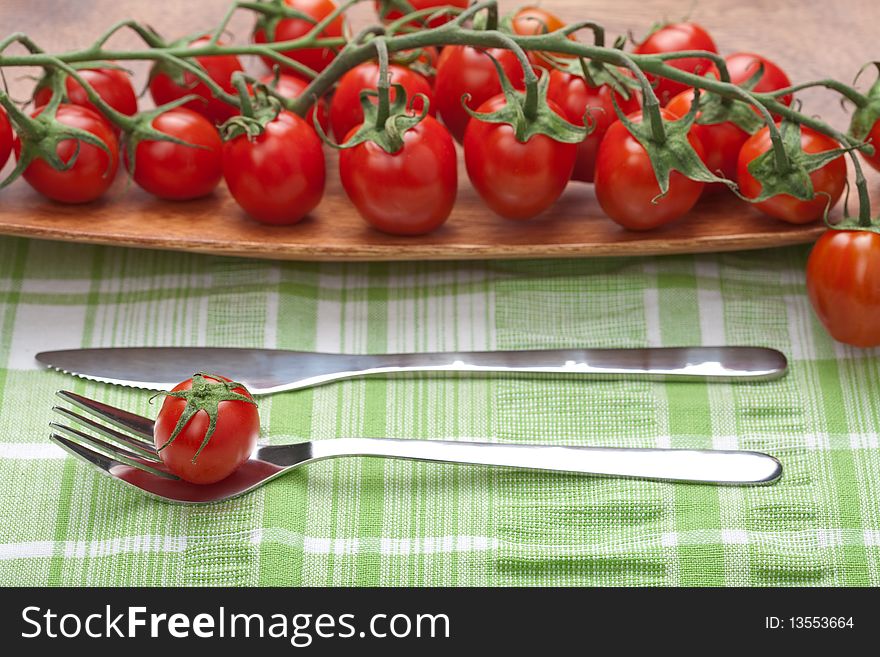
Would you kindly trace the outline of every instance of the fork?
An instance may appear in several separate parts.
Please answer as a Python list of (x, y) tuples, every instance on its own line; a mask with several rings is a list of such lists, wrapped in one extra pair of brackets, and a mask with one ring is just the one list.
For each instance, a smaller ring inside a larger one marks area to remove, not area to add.
[(747, 451), (585, 447), (380, 438), (340, 438), (283, 445), (258, 446), (247, 461), (229, 477), (215, 484), (197, 485), (179, 479), (164, 466), (154, 446), (152, 420), (67, 391), (58, 391), (59, 398), (88, 415), (83, 415), (64, 406), (55, 406), (52, 411), (81, 428), (58, 422), (50, 423), (52, 441), (73, 455), (114, 478), (166, 502), (188, 504), (221, 502), (244, 494), (297, 467), (320, 460), (339, 457), (375, 457), (507, 467), (534, 470), (683, 482), (738, 485), (771, 483), (781, 476), (782, 466), (774, 457), (759, 452)]

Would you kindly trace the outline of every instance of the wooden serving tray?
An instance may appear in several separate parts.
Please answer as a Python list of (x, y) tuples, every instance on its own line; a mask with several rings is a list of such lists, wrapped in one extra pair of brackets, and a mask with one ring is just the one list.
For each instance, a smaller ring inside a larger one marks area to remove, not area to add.
[[(184, 203), (160, 202), (121, 177), (109, 194), (98, 202), (81, 206), (67, 206), (46, 201), (20, 180), (0, 193), (0, 234), (90, 243), (278, 259), (319, 260), (385, 260), (626, 256), (754, 249), (812, 242), (824, 231), (823, 225), (792, 226), (764, 216), (728, 193), (708, 194), (684, 219), (658, 230), (642, 233), (624, 230), (603, 215), (589, 184), (572, 183), (554, 208), (529, 222), (511, 222), (489, 212), (471, 187), (462, 161), (459, 168), (459, 197), (453, 214), (442, 228), (426, 236), (404, 238), (385, 235), (368, 227), (348, 201), (338, 181), (335, 153), (328, 152), (328, 185), (324, 200), (313, 215), (297, 225), (285, 227), (264, 226), (247, 219), (222, 186), (212, 197)], [(744, 0), (736, 15), (729, 15), (724, 1), (704, 0), (696, 17), (716, 38), (723, 54), (737, 49), (762, 51), (790, 70), (795, 81), (832, 75), (848, 80), (863, 62), (878, 58), (880, 53), (851, 52), (872, 41), (843, 37), (854, 48), (823, 55), (823, 72), (810, 70), (803, 62), (816, 55), (798, 34), (829, 26), (827, 5), (805, 1), (800, 8), (782, 11), (770, 25), (762, 19), (767, 7), (758, 0)], [(182, 5), (164, 0), (146, 4), (128, 0), (93, 0), (89, 17), (65, 17), (53, 12), (54, 0), (4, 0), (0, 13), (2, 32), (20, 29), (59, 50), (82, 45), (117, 18), (133, 16), (168, 34), (214, 23), (226, 8), (227, 1), (193, 0)], [(647, 0), (630, 4), (606, 0), (588, 4), (590, 17), (607, 25), (611, 32), (644, 31), (654, 20), (673, 11), (667, 2)], [(807, 94), (808, 110), (818, 112), (838, 125), (845, 125), (834, 96)], [(579, 0), (556, 0), (543, 3), (569, 21), (584, 18), (585, 5)], [(867, 14), (880, 18), (880, 9), (870, 0), (858, 0), (850, 11), (865, 14), (859, 25), (870, 24)], [(26, 97), (29, 81), (12, 80), (15, 97)], [(870, 178), (875, 207), (880, 207), (880, 186), (876, 175)], [(360, 6), (361, 21), (369, 20), (370, 6)], [(248, 24), (233, 25), (240, 38), (247, 33)], [(503, 11), (526, 2), (502, 2)], [(691, 4), (683, 3), (682, 15)]]

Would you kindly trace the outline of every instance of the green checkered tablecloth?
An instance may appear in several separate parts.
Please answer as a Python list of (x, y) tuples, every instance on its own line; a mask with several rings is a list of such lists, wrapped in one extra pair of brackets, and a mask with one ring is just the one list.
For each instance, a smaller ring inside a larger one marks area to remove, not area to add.
[[(878, 354), (841, 347), (830, 340), (811, 314), (803, 286), (804, 248), (717, 255), (526, 262), (335, 264), (276, 263), (1, 238), (0, 257), (0, 584), (14, 585), (880, 585), (880, 410)], [(748, 385), (524, 380), (511, 378), (350, 381), (264, 399), (261, 407), (264, 435), (273, 442), (353, 436), (472, 438), (499, 442), (631, 446), (744, 448), (771, 452), (784, 462), (784, 479), (771, 487), (731, 488), (607, 479), (370, 459), (341, 459), (304, 467), (244, 498), (217, 506), (179, 507), (155, 502), (75, 462), (46, 440), (55, 390), (69, 388), (145, 414), (155, 413), (145, 392), (84, 382), (36, 367), (33, 353), (48, 348), (165, 344), (250, 346), (357, 352), (610, 346), (753, 344), (781, 348), (792, 360), (790, 375), (780, 381)]]

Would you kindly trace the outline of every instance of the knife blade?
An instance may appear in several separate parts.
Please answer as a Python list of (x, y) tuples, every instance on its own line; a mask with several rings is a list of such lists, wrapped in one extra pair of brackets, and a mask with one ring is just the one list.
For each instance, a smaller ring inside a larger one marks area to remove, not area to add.
[(254, 394), (260, 395), (305, 388), (343, 379), (366, 376), (387, 376), (423, 373), (486, 374), (540, 376), (569, 376), (594, 379), (633, 378), (669, 381), (757, 381), (775, 379), (787, 372), (787, 359), (781, 352), (769, 347), (687, 347), (541, 350), (383, 354), (364, 355), (241, 348), (193, 347), (137, 347), (93, 348), (40, 352), (35, 360), (51, 368), (90, 380), (152, 390), (167, 390), (197, 372), (220, 374), (241, 382)]

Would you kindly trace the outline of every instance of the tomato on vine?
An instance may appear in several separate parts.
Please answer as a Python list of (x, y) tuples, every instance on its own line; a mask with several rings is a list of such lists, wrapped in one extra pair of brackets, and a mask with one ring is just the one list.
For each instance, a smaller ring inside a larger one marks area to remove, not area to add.
[[(508, 219), (522, 220), (529, 219), (545, 211), (560, 197), (572, 175), (578, 151), (577, 144), (562, 142), (544, 134), (535, 134), (525, 141), (518, 140), (514, 127), (506, 123), (491, 123), (474, 116), (467, 126), (463, 142), (467, 172), (473, 185), (483, 200), (494, 212)], [(476, 112), (484, 115), (504, 109), (509, 100), (502, 93), (484, 102)], [(563, 110), (550, 100), (546, 105), (561, 118), (565, 116)]]
[[(78, 70), (77, 74), (88, 83), (107, 105), (127, 116), (132, 116), (138, 112), (138, 106), (137, 97), (128, 72), (115, 68), (90, 68)], [(86, 107), (100, 114), (100, 110), (92, 103), (83, 87), (76, 79), (68, 75), (65, 80), (65, 90), (68, 103)], [(43, 78), (37, 86), (34, 93), (33, 99), (35, 107), (40, 107), (48, 103), (52, 94), (52, 90), (48, 83), (48, 78)]]
[(872, 154), (868, 154), (863, 152), (861, 154), (864, 160), (875, 169), (880, 171), (880, 120), (877, 120), (873, 125), (866, 136), (866, 140), (873, 146), (874, 150)]
[(245, 132), (233, 137), (223, 145), (223, 174), (232, 197), (251, 217), (260, 222), (270, 224), (292, 224), (301, 220), (319, 204), (325, 187), (325, 160), (321, 141), (313, 129), (301, 116), (283, 110), (267, 123), (261, 134), (254, 136)]
[[(595, 171), (595, 191), (597, 199), (604, 212), (617, 223), (630, 230), (649, 230), (669, 223), (681, 217), (695, 205), (703, 190), (704, 183), (687, 177), (677, 170), (670, 172), (667, 192), (663, 195), (651, 159), (645, 148), (631, 133), (622, 121), (616, 121), (608, 129), (599, 147)], [(691, 129), (686, 136), (690, 145), (701, 159), (705, 159), (705, 149)], [(641, 111), (627, 117), (635, 123), (641, 123), (643, 119)], [(661, 110), (661, 117), (666, 120), (674, 120), (674, 116), (666, 110)]]
[[(371, 225), (381, 231), (396, 235), (420, 235), (433, 231), (445, 222), (453, 208), (457, 191), (457, 158), (453, 140), (446, 129), (434, 117), (426, 116), (402, 134), (403, 145), (395, 153), (389, 153), (372, 141), (366, 141), (340, 152), (339, 168), (342, 184), (348, 196), (361, 216)], [(347, 143), (359, 129), (355, 128), (346, 138)]]
[[(300, 18), (273, 18), (261, 17), (254, 28), (253, 39), (256, 44), (291, 41), (306, 36), (320, 22), (337, 10), (337, 5), (331, 0), (283, 0), (287, 6), (311, 18), (311, 21)], [(327, 68), (336, 56), (336, 48), (304, 48), (280, 52), (285, 56), (302, 64), (317, 73)], [(318, 38), (340, 38), (344, 36), (345, 24), (343, 16), (339, 14), (322, 30)], [(266, 66), (272, 68), (280, 63), (266, 56), (260, 56)], [(289, 72), (296, 74), (296, 70), (291, 67), (281, 67)]]
[(616, 120), (614, 105), (614, 100), (624, 113), (629, 114), (638, 110), (639, 104), (633, 91), (626, 98), (606, 84), (595, 86), (581, 76), (555, 69), (550, 74), (548, 93), (548, 99), (556, 103), (564, 112), (569, 121), (574, 124), (583, 124), (585, 115), (589, 116), (591, 131), (578, 146), (577, 158), (572, 177), (576, 180), (592, 182), (594, 178), (596, 154), (600, 143), (611, 124)]
[[(725, 61), (730, 77), (731, 84), (742, 85), (748, 81), (763, 67), (763, 73), (751, 90), (755, 92), (764, 93), (784, 89), (791, 86), (791, 82), (787, 74), (775, 63), (763, 56), (752, 53), (739, 52), (725, 57)], [(788, 106), (792, 103), (793, 97), (791, 93), (780, 97), (779, 101)]]
[(197, 484), (211, 484), (225, 479), (247, 461), (256, 446), (260, 430), (259, 414), (253, 398), (243, 385), (222, 376), (199, 373), (175, 386), (166, 396), (154, 425), (154, 442), (162, 461), (170, 472), (187, 481)]
[[(753, 204), (764, 213), (792, 224), (802, 224), (812, 222), (822, 218), (827, 208), (833, 207), (843, 193), (846, 183), (846, 163), (842, 154), (808, 174), (815, 194), (812, 199), (803, 200), (788, 194), (777, 194), (759, 201)], [(770, 151), (772, 145), (769, 128), (765, 126), (749, 138), (743, 145), (738, 158), (737, 177), (741, 192), (746, 198), (757, 199), (762, 193), (762, 186), (749, 169), (750, 164), (757, 158)], [(816, 154), (841, 148), (837, 141), (806, 126), (800, 126), (801, 149), (808, 154)]]
[(479, 49), (468, 46), (458, 46), (454, 45), (443, 48), (438, 61), (436, 79), (434, 86), (434, 104), (438, 114), (454, 138), (461, 143), (463, 139), (467, 125), (471, 117), (463, 105), (463, 96), (468, 95), (467, 105), (471, 108), (479, 107), (488, 100), (502, 92), (502, 86), (492, 59), (499, 63), (505, 74), (515, 88), (524, 90), (524, 74), (522, 66), (514, 53), (505, 49)]
[(152, 120), (151, 126), (160, 132), (190, 144), (184, 145), (169, 141), (151, 140), (139, 141), (135, 147), (133, 180), (144, 190), (160, 198), (171, 200), (190, 200), (210, 194), (220, 182), (223, 173), (222, 166), (223, 143), (216, 128), (203, 116), (184, 107), (179, 107), (161, 113)]
[[(714, 40), (704, 28), (694, 22), (679, 22), (665, 25), (654, 31), (643, 41), (636, 46), (635, 53), (642, 55), (697, 50), (707, 51), (713, 53), (718, 53)], [(703, 75), (715, 71), (718, 78), (717, 68), (709, 58), (689, 57), (678, 59), (670, 59), (666, 63), (671, 66), (687, 72)], [(656, 78), (649, 75), (649, 79), (656, 80), (655, 92), (661, 104), (665, 106), (673, 97), (688, 88), (688, 85), (664, 77)]]
[[(375, 62), (365, 62), (348, 71), (340, 80), (330, 105), (330, 122), (336, 140), (344, 140), (352, 129), (364, 123), (364, 114), (360, 96), (363, 90), (376, 90), (379, 84), (380, 66)], [(394, 85), (401, 85), (406, 92), (407, 98), (416, 98), (414, 108), (417, 112), (422, 110), (421, 100), (415, 97), (422, 94), (431, 104), (433, 94), (430, 84), (422, 75), (409, 68), (391, 63), (388, 68), (392, 87), (391, 98), (392, 102), (395, 97)], [(434, 115), (434, 109), (429, 105), (429, 111)]]
[[(726, 179), (737, 181), (737, 164), (741, 148), (750, 135), (735, 123), (731, 121), (725, 121), (720, 123), (708, 124), (695, 123), (692, 128), (693, 134), (698, 138), (704, 149), (706, 166), (713, 172), (720, 172)], [(672, 98), (665, 108), (674, 118), (682, 118), (689, 112), (694, 101), (695, 93), (693, 89), (688, 89)]]
[[(300, 77), (289, 74), (281, 74), (277, 76), (271, 73), (264, 76), (259, 80), (264, 84), (274, 88), (282, 97), (293, 100), (299, 98), (308, 86), (308, 82)], [(326, 100), (322, 98), (312, 104), (305, 117), (307, 122), (312, 126), (316, 112), (318, 122), (326, 132), (329, 128), (329, 112)]]
[(5, 165), (13, 149), (14, 135), (11, 125), (4, 109), (0, 106), (0, 170)]
[[(557, 15), (544, 8), (537, 6), (528, 6), (520, 9), (515, 13), (511, 21), (511, 29), (516, 35), (529, 36), (546, 34), (565, 28), (565, 23)], [(529, 51), (527, 55), (534, 66), (553, 69), (552, 61), (543, 53), (539, 51)], [(553, 57), (567, 58), (572, 56), (562, 53), (552, 53)], [(569, 35), (568, 39), (575, 40), (574, 35)]]
[[(156, 105), (163, 105), (192, 94), (200, 97), (188, 102), (184, 106), (203, 115), (214, 123), (221, 123), (238, 113), (238, 108), (214, 96), (210, 88), (193, 73), (185, 70), (172, 70), (162, 62), (155, 64), (150, 73), (149, 90)], [(231, 94), (235, 93), (232, 83), (232, 75), (243, 70), (239, 57), (233, 55), (196, 56), (195, 61), (205, 70), (212, 80), (226, 92)], [(189, 47), (194, 48), (207, 45), (211, 39), (208, 35), (189, 42)]]
[[(94, 144), (71, 138), (58, 142), (55, 154), (61, 162), (69, 167), (63, 170), (56, 169), (41, 156), (31, 160), (22, 174), (25, 180), (37, 191), (48, 198), (59, 202), (76, 204), (89, 202), (97, 199), (107, 191), (115, 178), (119, 157), (117, 136), (105, 119), (94, 111), (80, 105), (62, 104), (57, 107), (55, 119), (58, 123), (90, 133), (104, 144), (106, 151)], [(17, 138), (14, 143), (14, 149), (17, 160), (23, 156), (24, 148), (21, 138)], [(31, 116), (36, 118), (47, 108), (43, 107), (34, 111)]]
[[(418, 11), (432, 9), (439, 11), (445, 7), (465, 10), (469, 5), (471, 0), (406, 0), (412, 11)], [(403, 11), (396, 7), (394, 0), (374, 0), (375, 11), (383, 21), (387, 23), (395, 21), (405, 15)], [(424, 27), (433, 28), (444, 24), (453, 19), (455, 15), (451, 14), (439, 15), (433, 18), (428, 16), (420, 20), (413, 20), (410, 24), (415, 27)]]
[(863, 348), (880, 346), (880, 234), (870, 230), (843, 230), (831, 229), (822, 235), (813, 248), (807, 264), (806, 278), (809, 297), (816, 314), (831, 336), (837, 341)]

